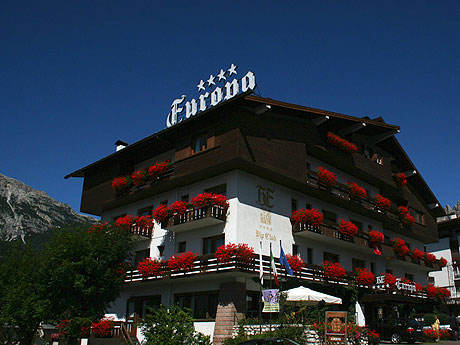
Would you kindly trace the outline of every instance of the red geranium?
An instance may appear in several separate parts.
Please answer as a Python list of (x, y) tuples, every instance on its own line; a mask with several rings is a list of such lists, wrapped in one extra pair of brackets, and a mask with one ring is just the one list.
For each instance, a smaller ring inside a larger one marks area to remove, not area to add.
[(196, 209), (215, 205), (218, 206), (222, 207), (226, 210), (229, 206), (229, 203), (227, 198), (223, 195), (215, 194), (206, 192), (200, 194), (195, 197), (194, 196), (191, 200), (192, 207)]
[(305, 267), (305, 264), (303, 260), (300, 256), (301, 255), (296, 255), (286, 254), (286, 257), (290, 266), (293, 271), (299, 273), (301, 272), (303, 267)]
[(437, 260), (435, 255), (431, 253), (426, 252), (425, 255), (425, 259), (428, 263), (432, 263), (431, 264), (436, 262), (436, 260)]
[(171, 215), (171, 212), (169, 207), (167, 206), (169, 205), (161, 204), (154, 210), (153, 209), (152, 215), (155, 221), (156, 221), (160, 224), (161, 224), (167, 221)]
[(396, 282), (397, 280), (395, 276), (389, 273), (386, 273), (385, 276), (385, 282), (388, 286), (390, 289), (394, 289), (396, 285)]
[(57, 326), (58, 330), (60, 335), (64, 335), (67, 334), (67, 330), (70, 325), (70, 320), (66, 319), (62, 320), (61, 320), (59, 324)]
[(331, 188), (336, 184), (337, 178), (335, 174), (322, 167), (318, 167), (317, 169), (317, 173), (318, 181), (319, 183), (324, 185), (327, 188)]
[(331, 132), (327, 132), (327, 138), (328, 142), (341, 150), (346, 152), (348, 153), (352, 153), (357, 152), (358, 148), (355, 144), (350, 142)]
[(213, 197), (213, 204), (216, 206), (222, 207), (225, 210), (227, 210), (229, 206), (229, 202), (227, 197), (223, 195), (219, 194), (214, 194)]
[(136, 218), (135, 216), (134, 222), (137, 227), (148, 230), (153, 228), (154, 226), (152, 216), (137, 216)]
[(399, 256), (404, 256), (409, 255), (410, 251), (410, 250), (406, 244), (405, 241), (400, 238), (395, 238), (393, 239), (394, 249), (395, 253)]
[(139, 272), (143, 277), (154, 276), (158, 276), (163, 275), (163, 271), (161, 270), (162, 266), (162, 261), (161, 261), (157, 259), (153, 259), (149, 257), (140, 262), (139, 263), (137, 268)]
[(438, 287), (438, 295), (440, 298), (445, 297), (447, 298), (451, 296), (451, 291), (449, 289), (441, 287)]
[(229, 243), (230, 244), (223, 245), (218, 248), (215, 254), (215, 258), (216, 257), (220, 263), (225, 263), (229, 262), (234, 259), (238, 261), (243, 263), (248, 264), (252, 262), (255, 256), (253, 248), (244, 243), (235, 244)]
[(147, 176), (146, 171), (143, 169), (139, 169), (141, 170), (134, 171), (131, 175), (131, 179), (134, 185), (137, 186), (142, 186), (140, 185), (146, 184), (145, 183)]
[(367, 191), (354, 182), (347, 181), (349, 182), (346, 183), (349, 188), (349, 193), (351, 198), (364, 199), (367, 197)]
[(346, 272), (344, 268), (341, 264), (337, 263), (333, 263), (327, 260), (323, 262), (323, 264), (324, 274), (326, 278), (335, 279), (340, 279), (346, 276)]
[(412, 252), (412, 258), (416, 260), (420, 260), (424, 258), (424, 252), (418, 249), (414, 249)]
[(401, 172), (396, 175), (396, 181), (399, 186), (402, 187), (406, 186), (407, 182), (406, 176), (405, 174)]
[(383, 243), (384, 241), (384, 237), (383, 233), (380, 232), (375, 230), (370, 230), (368, 234), (371, 242), (374, 244)]
[(319, 211), (315, 209), (301, 209), (293, 212), (290, 219), (296, 223), (308, 223), (314, 226), (318, 226), (322, 224), (324, 219), (324, 218), (323, 214)]
[(193, 267), (194, 265), (194, 261), (197, 256), (197, 254), (192, 253), (188, 251), (183, 253), (173, 255), (168, 261), (168, 266), (171, 270), (176, 271), (182, 271), (186, 272), (190, 271)]
[(384, 197), (379, 194), (377, 194), (374, 198), (374, 202), (376, 206), (377, 207), (381, 210), (387, 210), (389, 209), (391, 205), (391, 201), (388, 199)]
[(447, 260), (445, 258), (441, 257), (439, 260), (439, 263), (440, 267), (445, 267), (447, 264)]
[(92, 322), (91, 327), (93, 334), (97, 337), (110, 337), (112, 333), (113, 324), (113, 320), (109, 319), (101, 319), (101, 320), (97, 322)]
[(432, 285), (428, 285), (426, 288), (426, 290), (428, 297), (433, 298), (437, 297), (438, 293), (438, 288)]
[(399, 214), (400, 218), (403, 223), (408, 225), (411, 226), (415, 223), (415, 219), (412, 215), (411, 217), (409, 210), (405, 207), (403, 206), (399, 206), (398, 209)]
[(358, 231), (358, 227), (356, 225), (349, 221), (343, 220), (345, 219), (340, 219), (339, 222), (339, 226), (338, 228), (341, 233), (345, 235), (353, 237), (353, 236), (357, 235)]
[(129, 187), (130, 181), (129, 177), (117, 177), (113, 179), (112, 184), (112, 188), (116, 190), (117, 191), (121, 191)]
[(373, 273), (371, 272), (366, 268), (358, 268), (360, 267), (356, 268), (356, 274), (357, 272), (356, 280), (357, 284), (362, 285), (370, 286), (374, 283), (375, 277)]
[(423, 289), (422, 285), (416, 282), (414, 282), (416, 288), (416, 292), (419, 293), (423, 291)]
[(134, 217), (130, 215), (125, 215), (127, 216), (121, 217), (116, 220), (114, 225), (122, 230), (127, 231), (131, 230), (132, 227), (134, 223)]
[(109, 226), (110, 225), (106, 222), (102, 222), (104, 223), (98, 223), (91, 225), (88, 231), (88, 233), (97, 233), (105, 231)]
[(173, 204), (169, 206), (169, 209), (173, 216), (174, 215), (180, 216), (182, 215), (186, 212), (187, 208), (187, 203), (184, 201), (180, 200), (173, 203)]
[(153, 178), (158, 177), (165, 174), (170, 167), (170, 165), (171, 165), (169, 161), (164, 161), (162, 162), (156, 162), (152, 167), (151, 165), (148, 169), (148, 175)]

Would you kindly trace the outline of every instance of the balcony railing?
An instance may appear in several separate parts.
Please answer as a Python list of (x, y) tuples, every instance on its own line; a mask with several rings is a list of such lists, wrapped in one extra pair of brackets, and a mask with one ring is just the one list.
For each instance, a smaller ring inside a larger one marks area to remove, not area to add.
[[(259, 258), (257, 255), (251, 264), (246, 264), (233, 260), (227, 263), (219, 263), (218, 260), (211, 255), (205, 255), (196, 258), (191, 269), (187, 272), (183, 271), (174, 271), (168, 268), (166, 264), (162, 267), (163, 275), (143, 277), (137, 270), (129, 271), (128, 272), (124, 283), (154, 281), (185, 278), (190, 277), (207, 276), (226, 273), (243, 274), (258, 277), (260, 273), (260, 265)], [(307, 264), (298, 272), (294, 272), (296, 279), (313, 282), (342, 285), (346, 286), (352, 284), (356, 284), (354, 278), (354, 273), (348, 272), (347, 278), (339, 279), (334, 279), (326, 277), (321, 266)], [(407, 291), (393, 291), (388, 289), (381, 285), (373, 285), (370, 289), (374, 292), (382, 292), (407, 295), (414, 297), (427, 298), (425, 293), (411, 293)], [(271, 270), (270, 257), (264, 255), (262, 258), (262, 266), (264, 279), (269, 279)], [(275, 259), (275, 263), (280, 280), (285, 280), (288, 276), (284, 268), (280, 264), (278, 259)]]
[(183, 215), (179, 216), (174, 216), (162, 227), (172, 231), (179, 232), (199, 228), (205, 227), (217, 224), (221, 224), (225, 222), (226, 218), (227, 210), (219, 206), (214, 205), (195, 209), (188, 209)]
[(149, 227), (146, 227), (138, 226), (134, 224), (129, 231), (131, 234), (148, 238), (152, 238), (153, 230), (153, 226)]
[(154, 178), (148, 177), (150, 178), (147, 178), (146, 182), (140, 186), (131, 185), (130, 187), (122, 190), (117, 191), (116, 194), (117, 198), (123, 196), (136, 193), (137, 192), (148, 188), (163, 181), (167, 181), (174, 172), (174, 168), (172, 165), (165, 173), (160, 176)]
[[(366, 199), (354, 200), (350, 197), (349, 189), (347, 185), (337, 182), (333, 188), (329, 190), (335, 196), (344, 200), (351, 201), (361, 205), (364, 208), (373, 212), (384, 215), (393, 222), (397, 224), (401, 227), (403, 226), (401, 223), (396, 207), (392, 204), (389, 210), (380, 210), (372, 199), (368, 197)], [(310, 170), (307, 173), (307, 184), (308, 184), (319, 189), (326, 189), (322, 185), (318, 180), (316, 171)]]

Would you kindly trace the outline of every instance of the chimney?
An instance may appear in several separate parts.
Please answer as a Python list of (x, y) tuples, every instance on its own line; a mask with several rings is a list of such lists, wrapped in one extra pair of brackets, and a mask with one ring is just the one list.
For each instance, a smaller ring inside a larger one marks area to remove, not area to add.
[(115, 143), (116, 147), (116, 151), (118, 151), (128, 146), (129, 144), (123, 141), (119, 140), (118, 139)]

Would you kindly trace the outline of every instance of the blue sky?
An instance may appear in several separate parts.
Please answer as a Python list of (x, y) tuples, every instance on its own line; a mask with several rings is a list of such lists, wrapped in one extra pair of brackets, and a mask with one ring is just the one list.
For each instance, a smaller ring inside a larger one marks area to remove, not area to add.
[(113, 152), (117, 138), (132, 143), (165, 127), (165, 119), (173, 99), (185, 93), (189, 98), (197, 96), (196, 83), (233, 63), (238, 64), (240, 74), (249, 70), (255, 72), (261, 96), (356, 116), (383, 117), (386, 122), (402, 126), (397, 137), (442, 204), (452, 204), (460, 199), (459, 119), (460, 99), (460, 2), (456, 1), (192, 1), (4, 1), (0, 2), (0, 114), (1, 118), (0, 173), (20, 180), (79, 210), (82, 179), (63, 180), (65, 175)]

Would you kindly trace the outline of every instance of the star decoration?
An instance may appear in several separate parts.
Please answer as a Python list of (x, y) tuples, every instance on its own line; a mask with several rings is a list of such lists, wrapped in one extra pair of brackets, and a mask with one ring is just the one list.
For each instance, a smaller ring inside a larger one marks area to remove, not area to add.
[(233, 74), (237, 74), (236, 69), (239, 67), (237, 66), (236, 66), (232, 63), (229, 69), (228, 68), (229, 76), (231, 76)]
[(201, 90), (205, 90), (204, 84), (206, 84), (202, 81), (204, 80), (200, 80), (200, 82), (197, 86), (198, 88), (198, 92)]
[(226, 80), (225, 74), (226, 72), (222, 69), (221, 69), (219, 74), (217, 76), (219, 79), (220, 82), (222, 79)]
[(208, 80), (207, 79), (208, 87), (210, 87), (211, 85), (215, 85), (214, 78), (216, 78), (212, 75), (211, 74)]

